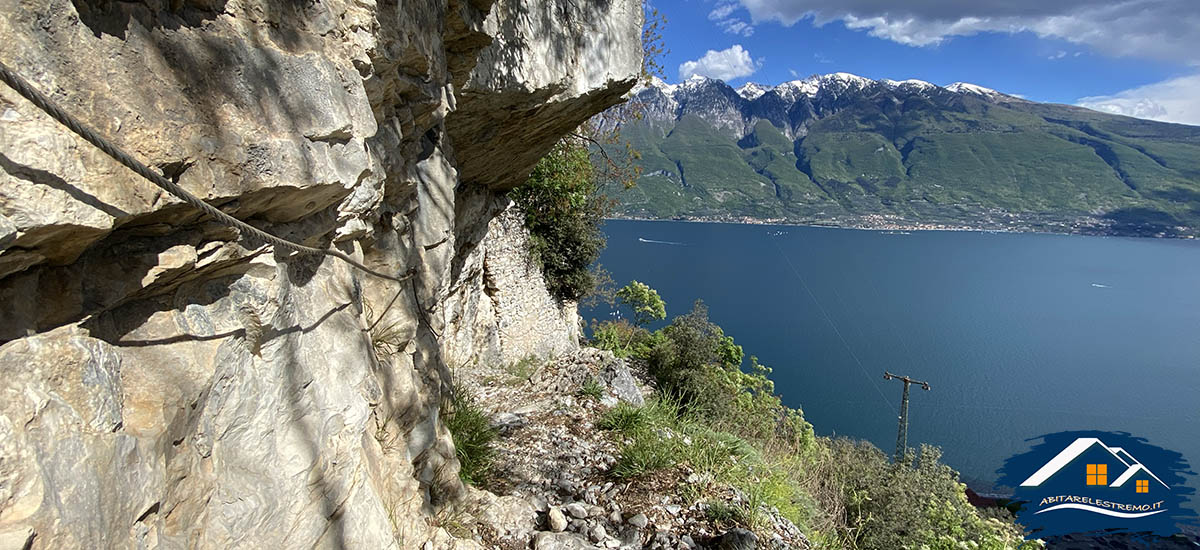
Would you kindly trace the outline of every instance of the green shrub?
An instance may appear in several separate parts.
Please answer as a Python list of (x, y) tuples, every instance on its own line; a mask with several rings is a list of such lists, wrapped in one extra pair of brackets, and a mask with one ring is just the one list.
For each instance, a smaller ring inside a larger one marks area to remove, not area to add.
[(844, 515), (842, 528), (847, 545), (858, 548), (891, 548), (918, 547), (936, 549), (969, 547), (996, 550), (1014, 547), (1020, 543), (1020, 529), (1011, 522), (983, 518), (968, 502), (956, 471), (940, 462), (940, 449), (923, 444), (916, 456), (916, 466), (891, 463), (883, 452), (868, 443), (839, 439), (827, 442), (833, 480), (843, 493)]
[(804, 421), (800, 411), (783, 406), (769, 377), (771, 369), (758, 363), (753, 356), (747, 369), (742, 368), (743, 350), (715, 324), (708, 320), (707, 309), (699, 300), (690, 313), (676, 318), (664, 329), (641, 339), (651, 374), (655, 377), (661, 389), (679, 397), (686, 406), (692, 408), (710, 425), (751, 440), (786, 446), (790, 451), (799, 452), (811, 448), (814, 438), (811, 425)]
[(651, 322), (664, 319), (666, 315), (664, 302), (656, 291), (643, 283), (634, 280), (616, 292), (616, 298), (622, 304), (632, 308), (635, 326), (643, 327)]
[[(803, 496), (789, 477), (797, 462), (781, 461), (766, 457), (756, 444), (729, 433), (715, 430), (706, 424), (703, 416), (684, 410), (678, 402), (667, 396), (660, 395), (639, 409), (623, 403), (606, 412), (597, 424), (600, 428), (614, 431), (622, 436), (612, 474), (620, 478), (634, 478), (677, 465), (685, 465), (716, 483), (726, 485), (740, 491), (746, 498), (744, 505), (734, 505), (738, 513), (730, 522), (749, 528), (760, 529), (766, 527), (764, 510), (773, 508), (794, 521), (802, 519), (796, 514)], [(680, 495), (694, 501), (704, 496), (703, 489), (684, 483), (680, 488)]]
[(654, 348), (662, 343), (666, 338), (661, 331), (651, 332), (644, 328), (636, 326), (623, 319), (614, 321), (593, 322), (591, 328), (592, 336), (591, 345), (597, 348), (611, 351), (618, 357), (631, 357), (641, 359), (649, 359)]
[(743, 359), (743, 349), (734, 343), (732, 338), (725, 336), (721, 328), (708, 320), (707, 307), (698, 299), (690, 313), (675, 318), (662, 332), (664, 337), (649, 354), (649, 373), (656, 378), (661, 388), (689, 397), (686, 393), (686, 382), (690, 375), (711, 366), (721, 369), (738, 369)]
[[(621, 322), (600, 323), (594, 330), (594, 341), (618, 349), (628, 342), (631, 355), (644, 357), (660, 391), (642, 409), (622, 404), (604, 413), (597, 426), (620, 434), (619, 457), (614, 476), (635, 477), (681, 464), (710, 481), (680, 484), (680, 495), (689, 500), (707, 502), (710, 520), (723, 524), (734, 524), (760, 531), (768, 528), (765, 510), (774, 509), (798, 525), (818, 547), (862, 549), (890, 548), (935, 549), (968, 548), (997, 549), (1020, 545), (1020, 531), (1008, 517), (988, 518), (969, 505), (956, 471), (941, 463), (939, 449), (923, 445), (913, 460), (893, 465), (885, 454), (870, 443), (817, 438), (799, 410), (783, 406), (770, 378), (771, 370), (752, 357), (743, 368), (743, 350), (709, 320), (703, 304), (698, 302), (690, 313), (676, 318), (667, 327), (655, 332), (633, 332), (640, 327)], [(732, 503), (713, 498), (712, 488), (735, 488), (745, 499)]]
[(648, 358), (650, 351), (664, 336), (659, 332), (652, 333), (643, 327), (651, 322), (665, 318), (665, 304), (654, 289), (637, 281), (632, 281), (615, 293), (615, 299), (632, 310), (634, 323), (621, 319), (613, 321), (592, 322), (592, 345), (598, 348), (611, 351), (619, 357), (629, 357)]
[(649, 333), (644, 329), (633, 325), (624, 319), (598, 322), (593, 320), (591, 326), (591, 345), (596, 348), (611, 351), (619, 357), (629, 356), (626, 347), (626, 343), (638, 339), (638, 332)]
[(465, 388), (455, 385), (450, 393), (450, 397), (444, 407), (443, 419), (452, 437), (460, 467), (460, 477), (464, 483), (478, 486), (486, 482), (492, 465), (494, 454), (494, 444), (497, 434), (487, 414), (479, 407), (474, 398)]
[(508, 194), (524, 214), (524, 225), (531, 233), (531, 253), (541, 266), (548, 289), (554, 296), (564, 300), (578, 300), (588, 294), (595, 286), (595, 278), (588, 268), (598, 257), (606, 242), (599, 228), (604, 217), (611, 209), (610, 201), (599, 192), (588, 148), (582, 140), (569, 136), (560, 141), (535, 167), (526, 182)]

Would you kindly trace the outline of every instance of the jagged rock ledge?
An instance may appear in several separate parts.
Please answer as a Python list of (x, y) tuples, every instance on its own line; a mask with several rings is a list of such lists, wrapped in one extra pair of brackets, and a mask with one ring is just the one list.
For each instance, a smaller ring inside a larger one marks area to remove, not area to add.
[(476, 548), (476, 541), (453, 538), (437, 521), (440, 510), (464, 497), (452, 444), (438, 414), (454, 367), (569, 352), (578, 344), (575, 306), (551, 300), (526, 254), (522, 233), (501, 193), (522, 181), (536, 160), (565, 132), (616, 101), (633, 85), (640, 71), (641, 3), (491, 0), (391, 1), (150, 0), (143, 2), (0, 0), (1, 60), (122, 147), (221, 209), (288, 239), (343, 250), (379, 270), (417, 275), (406, 286), (368, 277), (337, 260), (295, 256), (246, 242), (137, 178), (4, 87), (0, 96), (0, 369), (0, 548)]

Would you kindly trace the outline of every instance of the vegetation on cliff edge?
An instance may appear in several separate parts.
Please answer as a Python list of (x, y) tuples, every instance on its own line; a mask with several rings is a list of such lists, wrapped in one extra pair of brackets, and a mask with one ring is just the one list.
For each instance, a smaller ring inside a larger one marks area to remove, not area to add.
[[(770, 378), (771, 370), (750, 356), (748, 367), (743, 367), (743, 349), (708, 319), (706, 307), (698, 301), (691, 311), (655, 332), (622, 320), (593, 324), (593, 345), (645, 363), (657, 386), (657, 395), (642, 409), (622, 404), (608, 412), (599, 425), (617, 435), (621, 450), (613, 475), (631, 479), (674, 468), (692, 472), (678, 481), (678, 490), (695, 502), (705, 502), (711, 520), (767, 532), (771, 508), (797, 525), (818, 548), (885, 548), (1012, 548), (1021, 542), (1020, 530), (1003, 509), (986, 515), (970, 506), (956, 472), (940, 462), (940, 450), (927, 446), (897, 464), (868, 442), (817, 437), (800, 410), (783, 405)], [(734, 499), (725, 498), (731, 489)]]
[(575, 301), (590, 293), (595, 286), (595, 278), (588, 268), (598, 257), (606, 242), (599, 228), (611, 205), (599, 192), (588, 148), (582, 139), (566, 138), (555, 145), (549, 154), (539, 161), (525, 184), (511, 191), (509, 195), (525, 215), (525, 227), (531, 232), (531, 254), (541, 266), (548, 290), (559, 299)]

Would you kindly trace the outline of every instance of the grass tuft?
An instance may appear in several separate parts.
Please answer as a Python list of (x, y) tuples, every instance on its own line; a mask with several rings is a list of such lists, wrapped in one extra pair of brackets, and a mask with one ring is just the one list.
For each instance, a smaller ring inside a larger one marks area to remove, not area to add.
[(604, 389), (595, 378), (589, 377), (581, 386), (579, 393), (580, 396), (598, 400), (604, 395)]
[(451, 434), (460, 466), (460, 477), (464, 483), (476, 486), (486, 483), (494, 459), (494, 442), (498, 434), (491, 424), (491, 420), (468, 391), (460, 386), (454, 386), (445, 409), (444, 421)]

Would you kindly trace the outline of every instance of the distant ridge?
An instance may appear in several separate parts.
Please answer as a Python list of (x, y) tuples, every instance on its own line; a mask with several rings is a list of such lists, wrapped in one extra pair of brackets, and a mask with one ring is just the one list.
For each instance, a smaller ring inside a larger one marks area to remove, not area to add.
[[(1194, 236), (1200, 226), (1200, 127), (1140, 120), (1064, 105), (1038, 103), (975, 84), (958, 82), (942, 86), (920, 80), (877, 80), (840, 72), (769, 85), (750, 82), (734, 88), (719, 80), (696, 76), (674, 85), (657, 79), (635, 90), (630, 103), (620, 109), (638, 109), (640, 117), (620, 129), (640, 153), (643, 174), (636, 189), (620, 194), (620, 213), (626, 216), (786, 222), (897, 229), (966, 228), (1160, 236)], [(607, 128), (631, 117), (600, 119)]]

